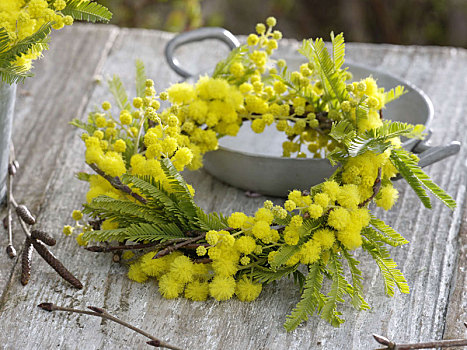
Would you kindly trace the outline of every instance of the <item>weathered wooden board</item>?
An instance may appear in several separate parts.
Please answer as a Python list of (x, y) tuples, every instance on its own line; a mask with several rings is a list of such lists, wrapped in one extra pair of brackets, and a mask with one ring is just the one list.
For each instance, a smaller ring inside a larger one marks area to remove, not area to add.
[[(19, 282), (19, 268), (6, 258), (0, 256), (0, 285), (3, 293), (0, 305), (0, 343), (7, 349), (79, 349), (144, 348), (144, 339), (114, 324), (85, 316), (45, 313), (35, 307), (42, 300), (82, 308), (89, 304), (104, 307), (110, 312), (182, 348), (235, 349), (367, 349), (376, 347), (370, 333), (378, 333), (400, 341), (418, 341), (446, 337), (461, 337), (467, 334), (458, 324), (465, 311), (466, 229), (460, 230), (466, 187), (465, 146), (459, 155), (427, 168), (432, 177), (458, 201), (459, 207), (453, 213), (435, 201), (432, 212), (422, 208), (412, 191), (402, 183), (398, 184), (401, 195), (397, 208), (382, 216), (411, 241), (409, 246), (391, 250), (412, 287), (412, 294), (386, 298), (377, 269), (367, 256), (361, 256), (368, 302), (374, 307), (371, 311), (359, 313), (348, 307), (343, 309), (347, 321), (339, 330), (314, 317), (290, 334), (281, 328), (286, 316), (300, 297), (291, 280), (265, 287), (259, 299), (251, 304), (237, 301), (195, 303), (183, 299), (168, 301), (159, 296), (155, 283), (135, 284), (125, 277), (126, 269), (110, 261), (110, 257), (83, 251), (72, 240), (61, 237), (54, 251), (81, 279), (86, 288), (77, 292), (64, 282), (43, 262), (36, 257), (30, 284), (23, 288)], [(155, 80), (158, 91), (179, 79), (168, 68), (162, 56), (164, 45), (172, 35), (155, 31), (118, 29), (108, 26), (78, 26), (56, 34), (48, 58), (38, 65), (37, 76), (24, 86), (34, 94), (20, 98), (17, 108), (19, 118), (15, 120), (15, 141), (22, 146), (18, 156), (24, 165), (16, 189), (17, 198), (34, 205), (41, 227), (59, 233), (61, 227), (70, 221), (69, 214), (84, 198), (85, 186), (74, 178), (74, 172), (85, 169), (82, 159), (83, 149), (78, 132), (66, 125), (70, 119), (102, 102), (110, 97), (103, 84), (92, 83), (96, 72), (104, 78), (118, 73), (126, 85), (133, 88), (134, 60), (140, 58), (146, 63), (148, 75)], [(348, 44), (348, 59), (391, 72), (413, 82), (427, 92), (434, 102), (435, 112), (433, 143), (440, 144), (456, 139), (467, 143), (466, 128), (467, 51), (462, 49), (359, 44)], [(227, 212), (242, 210), (252, 213), (266, 198), (246, 198), (243, 192), (220, 183), (202, 171), (185, 175), (197, 190), (196, 200), (205, 209)], [(180, 59), (193, 69), (208, 68), (226, 52), (222, 46), (208, 41), (180, 50)], [(292, 41), (286, 43), (284, 52), (292, 50), (297, 44)], [(35, 119), (25, 119), (31, 113)]]

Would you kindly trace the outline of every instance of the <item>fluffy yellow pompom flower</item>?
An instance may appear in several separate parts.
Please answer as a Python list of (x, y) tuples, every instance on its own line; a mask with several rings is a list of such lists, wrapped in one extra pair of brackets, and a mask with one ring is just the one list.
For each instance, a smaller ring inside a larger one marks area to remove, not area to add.
[(344, 207), (351, 209), (355, 209), (358, 205), (360, 202), (360, 195), (359, 190), (357, 186), (352, 184), (347, 184), (343, 186), (342, 186), (337, 194), (337, 201)]
[(274, 216), (270, 210), (265, 208), (260, 208), (256, 211), (255, 216), (255, 220), (258, 221), (265, 221), (270, 225), (273, 221), (274, 220)]
[(193, 154), (191, 150), (187, 147), (183, 147), (178, 149), (172, 159), (173, 164), (176, 168), (179, 171), (183, 171), (184, 167), (191, 163), (191, 162), (193, 158)]
[(120, 114), (120, 122), (124, 125), (128, 125), (132, 123), (132, 115), (126, 110), (122, 110)]
[(310, 216), (312, 219), (316, 219), (322, 216), (323, 212), (323, 207), (317, 204), (312, 204), (308, 206), (307, 211)]
[(254, 300), (258, 297), (262, 290), (262, 285), (254, 282), (245, 277), (241, 279), (241, 280), (237, 282), (236, 287), (235, 293), (237, 296), (239, 300), (249, 302)]
[(245, 225), (244, 224), (248, 217), (243, 213), (241, 212), (233, 212), (228, 219), (228, 225), (233, 228), (241, 228)]
[(329, 214), (328, 219), (328, 224), (338, 230), (342, 230), (343, 229), (349, 224), (350, 220), (350, 215), (348, 210), (344, 208), (340, 207), (333, 209)]
[(130, 265), (128, 273), (128, 278), (139, 283), (147, 282), (148, 276), (142, 271), (140, 263), (134, 263)]
[(390, 185), (382, 187), (375, 201), (378, 206), (384, 208), (382, 209), (388, 210), (393, 206), (396, 201), (398, 197), (398, 191), (393, 186)]
[(209, 294), (209, 284), (206, 282), (197, 281), (193, 281), (193, 282), (188, 283), (185, 289), (185, 297), (194, 301), (204, 301), (208, 298)]
[(168, 92), (169, 99), (172, 103), (181, 104), (186, 104), (194, 99), (196, 95), (194, 87), (190, 84), (186, 83), (179, 83), (173, 85), (167, 89), (167, 94)]
[(223, 277), (216, 276), (209, 284), (209, 289), (210, 295), (214, 298), (219, 301), (227, 300), (231, 298), (235, 291), (236, 285), (235, 281), (233, 277)]
[(206, 255), (207, 251), (206, 247), (202, 246), (198, 246), (196, 249), (196, 253), (198, 256), (202, 256)]
[(171, 273), (167, 273), (162, 276), (159, 280), (159, 291), (164, 298), (169, 299), (173, 299), (178, 297), (182, 292), (184, 288), (185, 284), (177, 280), (176, 276), (172, 275)]
[(320, 229), (315, 232), (313, 236), (313, 240), (315, 240), (322, 248), (323, 249), (330, 249), (333, 245), (335, 241), (335, 236), (334, 231), (327, 229)]
[(241, 237), (235, 241), (234, 247), (241, 253), (245, 254), (246, 255), (250, 254), (254, 251), (256, 246), (256, 242), (254, 238), (250, 236), (243, 236)]
[(362, 244), (362, 240), (360, 232), (360, 230), (344, 229), (346, 230), (338, 231), (337, 236), (338, 240), (349, 250), (353, 250), (361, 246)]
[(301, 256), (300, 261), (304, 264), (311, 264), (319, 260), (321, 251), (321, 249), (320, 245), (316, 240), (312, 239), (303, 244), (300, 250), (300, 254)]
[[(153, 259), (153, 258), (157, 252), (151, 252), (142, 256), (140, 260), (141, 269), (146, 275), (158, 278), (167, 272), (169, 268), (170, 263), (173, 258), (168, 256), (160, 257), (162, 258)], [(181, 254), (177, 253), (177, 256)], [(172, 255), (176, 253), (172, 253)]]
[(336, 200), (338, 194), (340, 190), (339, 184), (337, 182), (333, 181), (327, 181), (322, 184), (322, 188), (323, 192), (327, 194), (331, 200), (332, 201)]
[(250, 34), (247, 39), (247, 45), (250, 46), (254, 46), (258, 44), (259, 39), (257, 35), (255, 34)]
[(253, 227), (252, 230), (253, 235), (257, 238), (260, 239), (266, 238), (270, 233), (270, 225), (267, 223), (269, 222), (263, 221), (262, 220), (256, 222)]
[(193, 275), (194, 271), (193, 264), (190, 259), (186, 256), (183, 255), (178, 257), (171, 263), (170, 268), (170, 272), (179, 282), (184, 283), (191, 282), (193, 279)]

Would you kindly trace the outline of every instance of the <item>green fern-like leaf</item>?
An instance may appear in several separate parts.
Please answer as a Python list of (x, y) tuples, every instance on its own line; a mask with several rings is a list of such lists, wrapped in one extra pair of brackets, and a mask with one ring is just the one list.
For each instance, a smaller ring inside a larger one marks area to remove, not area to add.
[(401, 149), (391, 151), (391, 160), (400, 173), (414, 190), (427, 208), (431, 208), (431, 204), (430, 200), (422, 186), (422, 185), (431, 192), (447, 206), (452, 210), (457, 206), (455, 200), (436, 184), (431, 179), (418, 165), (416, 161), (412, 158), (410, 153), (402, 149)]
[(0, 27), (0, 53), (2, 53), (7, 50), (10, 44), (10, 38), (6, 28), (2, 27)]
[(223, 215), (215, 212), (207, 214), (200, 208), (198, 206), (196, 216), (198, 225), (200, 229), (207, 231), (212, 230), (216, 230), (216, 231), (224, 229), (228, 227), (226, 218), (222, 216)]
[(341, 33), (336, 36), (335, 37), (333, 32), (331, 32), (332, 52), (332, 57), (334, 62), (334, 66), (336, 70), (340, 69), (344, 63), (345, 59), (345, 45), (343, 33)]
[(300, 247), (301, 246), (295, 245), (290, 246), (288, 245), (283, 245), (278, 249), (277, 253), (274, 257), (273, 261), (271, 262), (271, 266), (273, 269), (281, 266), (285, 264), (293, 255), (299, 251)]
[(125, 240), (127, 236), (127, 228), (118, 228), (116, 229), (102, 230), (98, 230), (88, 231), (83, 234), (83, 239), (87, 241), (103, 242), (110, 241), (116, 241), (120, 242)]
[(373, 151), (377, 153), (382, 153), (392, 145), (389, 140), (395, 137), (404, 136), (410, 137), (416, 135), (414, 132), (414, 126), (410, 124), (399, 122), (395, 122), (385, 121), (381, 127), (369, 130), (353, 139), (353, 140), (348, 147), (349, 156), (355, 157), (369, 151)]
[(293, 266), (289, 267), (285, 267), (280, 269), (274, 270), (262, 267), (256, 267), (253, 272), (252, 276), (256, 281), (267, 284), (281, 279), (292, 274), (297, 270), (297, 266)]
[(74, 118), (69, 124), (84, 130), (90, 135), (91, 135), (98, 129), (92, 124), (83, 122), (80, 120), (76, 118)]
[(129, 226), (126, 231), (126, 239), (135, 242), (147, 241), (152, 242), (158, 241), (159, 242), (163, 242), (174, 239), (182, 238), (186, 237), (185, 233), (174, 223), (169, 223), (165, 224), (137, 224)]
[(320, 291), (322, 287), (323, 279), (322, 268), (318, 263), (310, 266), (308, 275), (307, 275), (301, 299), (293, 310), (289, 316), (288, 314), (284, 327), (288, 332), (294, 330), (301, 322), (306, 321), (308, 317), (316, 313), (319, 313), (325, 302), (325, 298)]
[(87, 2), (79, 0), (72, 0), (67, 2), (66, 6), (61, 12), (65, 15), (70, 15), (73, 19), (78, 20), (82, 20), (95, 23), (96, 21), (105, 22), (109, 22), (112, 17), (112, 13), (105, 7), (95, 2)]
[(333, 327), (338, 327), (345, 321), (339, 317), (341, 313), (337, 311), (337, 303), (344, 303), (343, 295), (348, 292), (349, 284), (345, 280), (343, 273), (342, 265), (339, 259), (336, 255), (331, 253), (331, 256), (327, 268), (331, 275), (332, 281), (331, 289), (326, 299), (321, 312), (321, 317), (330, 323)]
[(404, 87), (400, 85), (386, 92), (384, 96), (385, 101), (385, 105), (386, 104), (393, 101), (397, 99), (406, 93), (408, 93), (407, 92)]
[(397, 269), (397, 265), (391, 257), (388, 251), (381, 242), (378, 242), (363, 238), (362, 248), (370, 254), (377, 264), (382, 274), (385, 287), (386, 294), (392, 297), (395, 291), (395, 287), (397, 287), (401, 293), (409, 293), (410, 290), (406, 280), (401, 271)]
[(370, 309), (370, 307), (363, 297), (363, 280), (362, 273), (358, 267), (358, 265), (361, 263), (351, 255), (347, 249), (341, 247), (342, 253), (348, 264), (352, 279), (352, 293), (351, 298), (352, 296), (351, 302), (354, 307), (359, 310), (366, 310)]
[(325, 89), (329, 94), (337, 99), (341, 103), (348, 98), (348, 94), (345, 81), (344, 71), (338, 70), (335, 69), (335, 65), (329, 53), (326, 48), (323, 39), (316, 39), (316, 41), (310, 40), (305, 40), (299, 50), (299, 52), (316, 65), (319, 69), (319, 73)]
[(147, 206), (141, 205), (128, 200), (120, 200), (105, 196), (98, 196), (89, 204), (85, 204), (86, 212), (92, 212), (93, 214), (98, 216), (102, 219), (113, 219), (120, 223), (120, 222), (129, 224), (132, 223), (147, 222), (161, 224), (167, 222), (159, 215), (154, 215)]
[(146, 75), (144, 63), (140, 60), (136, 60), (135, 64), (136, 68), (136, 92), (137, 96), (142, 98), (145, 97), (145, 93), (147, 76)]
[(172, 191), (176, 194), (177, 198), (177, 205), (188, 219), (193, 219), (196, 215), (197, 211), (197, 207), (193, 200), (193, 198), (185, 181), (181, 174), (177, 170), (172, 163), (169, 158), (165, 158), (160, 161), (161, 167), (169, 181)]
[(114, 75), (112, 79), (108, 81), (109, 90), (112, 94), (120, 110), (126, 109), (126, 110), (130, 111), (131, 109), (131, 105), (130, 105), (127, 93), (119, 76), (115, 75)]
[(8, 64), (4, 67), (0, 67), (0, 80), (5, 83), (10, 85), (16, 83), (20, 83), (24, 82), (25, 79), (32, 76), (32, 74), (28, 72), (27, 68), (22, 66), (12, 66)]
[[(0, 51), (0, 59), (11, 60), (20, 55), (27, 54), (30, 50), (34, 50), (34, 47), (38, 48), (41, 51), (47, 48), (47, 42), (49, 33), (50, 34), (53, 22), (48, 22), (43, 25), (33, 34), (21, 40), (14, 45), (9, 48), (5, 51)], [(0, 44), (2, 46), (5, 44)]]
[(402, 235), (395, 231), (393, 228), (386, 224), (381, 220), (380, 220), (373, 216), (371, 216), (371, 219), (370, 224), (376, 229), (383, 235), (385, 236), (385, 242), (390, 245), (395, 247), (403, 245), (409, 243), (409, 241), (405, 239)]
[(349, 120), (343, 120), (332, 124), (331, 130), (328, 135), (329, 136), (338, 142), (348, 146), (356, 134), (355, 128)]

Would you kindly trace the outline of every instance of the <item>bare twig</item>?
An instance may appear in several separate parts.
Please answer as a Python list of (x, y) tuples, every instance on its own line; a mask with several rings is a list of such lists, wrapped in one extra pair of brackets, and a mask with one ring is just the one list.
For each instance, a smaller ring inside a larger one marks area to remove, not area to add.
[(87, 306), (91, 311), (85, 310), (81, 310), (65, 307), (58, 306), (52, 303), (42, 303), (37, 306), (48, 312), (59, 311), (69, 312), (94, 316), (113, 321), (138, 333), (152, 340), (147, 344), (157, 347), (166, 348), (176, 350), (181, 350), (181, 348), (172, 345), (162, 341), (159, 339), (140, 329), (107, 313), (107, 311), (101, 308), (92, 306)]
[(379, 192), (381, 188), (381, 177), (382, 169), (380, 168), (378, 168), (378, 173), (373, 186), (373, 192), (371, 196), (363, 202), (359, 204), (359, 208), (361, 208), (363, 207), (371, 201)]
[(443, 348), (454, 347), (467, 346), (467, 339), (452, 339), (435, 341), (427, 342), (414, 343), (398, 344), (384, 337), (379, 335), (373, 334), (374, 339), (380, 344), (387, 346), (378, 350), (399, 350), (422, 349), (426, 349), (442, 347)]
[(177, 244), (169, 246), (166, 248), (158, 252), (152, 259), (156, 259), (164, 256), (170, 254), (170, 253), (190, 244), (198, 241), (204, 238), (206, 234), (207, 233), (202, 233), (202, 234), (196, 237), (189, 239), (186, 240)]
[(144, 204), (148, 203), (147, 202), (146, 199), (136, 193), (132, 191), (130, 187), (122, 183), (122, 182), (119, 177), (111, 177), (111, 176), (107, 174), (102, 170), (95, 164), (94, 163), (90, 164), (87, 163), (95, 172), (104, 178), (115, 188), (131, 196), (140, 202)]
[(53, 246), (56, 244), (56, 240), (46, 232), (41, 230), (32, 230), (31, 233), (31, 237), (33, 238), (41, 241), (49, 246)]
[(12, 189), (13, 177), (16, 173), (16, 167), (13, 165), (12, 152), (10, 152), (10, 163), (8, 168), (7, 185), (7, 219), (6, 223), (8, 235), (8, 244), (6, 250), (7, 254), (11, 259), (15, 258), (17, 254), (15, 249), (13, 245), (12, 226), (11, 209), (11, 203)]

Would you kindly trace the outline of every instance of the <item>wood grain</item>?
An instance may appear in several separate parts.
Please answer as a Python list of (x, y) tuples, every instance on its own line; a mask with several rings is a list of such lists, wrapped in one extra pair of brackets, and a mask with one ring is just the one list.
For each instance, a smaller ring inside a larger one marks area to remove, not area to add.
[[(191, 302), (183, 299), (165, 300), (158, 293), (156, 283), (137, 284), (127, 280), (125, 267), (112, 263), (110, 255), (94, 254), (81, 249), (71, 240), (60, 236), (54, 251), (70, 270), (76, 272), (85, 286), (81, 291), (74, 290), (59, 278), (46, 264), (35, 259), (30, 284), (23, 288), (19, 282), (20, 269), (7, 260), (0, 260), (0, 279), (3, 295), (0, 307), (0, 343), (7, 349), (84, 349), (143, 348), (145, 340), (114, 324), (84, 316), (46, 313), (35, 307), (42, 301), (83, 308), (87, 305), (97, 305), (166, 341), (184, 348), (228, 349), (368, 349), (377, 347), (370, 334), (378, 333), (400, 342), (411, 342), (461, 336), (463, 331), (455, 325), (458, 317), (465, 317), (465, 232), (459, 237), (466, 190), (465, 146), (460, 154), (428, 168), (429, 174), (458, 201), (459, 206), (453, 213), (434, 200), (432, 211), (422, 208), (412, 190), (400, 181), (397, 186), (401, 194), (399, 204), (389, 213), (378, 213), (411, 241), (410, 245), (391, 251), (411, 285), (411, 294), (386, 298), (378, 271), (368, 257), (358, 253), (365, 278), (364, 290), (373, 310), (359, 313), (346, 306), (342, 311), (347, 322), (338, 330), (315, 317), (291, 333), (286, 333), (282, 327), (285, 317), (298, 300), (299, 294), (292, 281), (287, 280), (265, 287), (259, 299), (249, 304), (231, 300), (221, 303), (212, 300), (204, 303)], [(139, 57), (146, 63), (148, 75), (155, 80), (158, 92), (179, 78), (168, 69), (162, 55), (164, 46), (171, 35), (164, 32), (120, 29), (108, 27), (78, 25), (57, 35), (47, 58), (38, 68), (37, 76), (27, 83), (34, 96), (21, 98), (17, 109), (20, 117), (15, 120), (15, 141), (23, 145), (18, 157), (25, 165), (16, 190), (17, 197), (34, 203), (41, 229), (57, 233), (64, 224), (70, 223), (69, 213), (79, 206), (84, 197), (85, 185), (74, 179), (74, 171), (85, 170), (82, 159), (83, 149), (78, 132), (65, 124), (80, 111), (88, 111), (110, 97), (103, 84), (92, 84), (92, 76), (97, 73), (104, 78), (118, 72), (127, 86), (134, 90), (134, 60)], [(440, 144), (456, 139), (466, 144), (467, 108), (464, 96), (467, 89), (467, 50), (450, 48), (357, 44), (348, 44), (348, 59), (393, 73), (411, 81), (427, 92), (435, 106), (433, 144)], [(204, 208), (228, 213), (239, 210), (251, 213), (267, 198), (247, 198), (242, 191), (223, 184), (202, 171), (185, 174), (197, 190), (195, 201)], [(208, 57), (214, 62), (227, 51), (221, 46), (208, 41), (179, 51), (180, 59), (193, 69), (202, 63), (209, 67)], [(48, 101), (38, 98), (47, 79), (57, 86), (52, 87), (60, 99), (47, 90)], [(26, 115), (41, 110), (35, 123), (27, 122)], [(288, 52), (298, 45), (288, 40), (282, 52)], [(53, 67), (63, 67), (60, 78), (52, 75)], [(88, 66), (90, 57), (95, 63), (92, 68)], [(69, 57), (73, 49), (77, 57)], [(32, 131), (38, 134), (28, 138)]]

